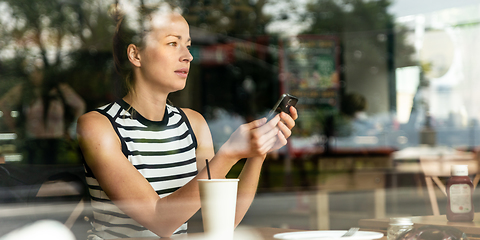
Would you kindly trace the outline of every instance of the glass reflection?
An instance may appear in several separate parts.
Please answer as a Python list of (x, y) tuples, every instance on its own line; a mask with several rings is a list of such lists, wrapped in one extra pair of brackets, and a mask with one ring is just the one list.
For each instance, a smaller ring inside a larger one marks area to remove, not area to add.
[[(288, 147), (268, 156), (263, 172), (257, 197), (244, 222), (253, 225), (307, 229), (319, 229), (319, 222), (318, 199), (329, 202), (329, 229), (345, 229), (357, 224), (359, 218), (375, 218), (376, 197), (379, 189), (385, 190), (385, 216), (431, 214), (424, 188), (419, 161), (422, 155), (477, 154), (479, 113), (477, 109), (478, 69), (479, 3), (475, 1), (376, 1), (318, 0), (310, 1), (212, 0), (208, 1), (171, 1), (180, 5), (191, 28), (193, 62), (187, 86), (183, 91), (172, 94), (169, 99), (177, 106), (193, 108), (206, 116), (216, 148), (224, 143), (233, 130), (241, 124), (265, 115), (283, 92), (288, 92), (301, 98), (298, 106), (300, 118)], [(0, 6), (0, 172), (1, 203), (8, 209), (13, 204), (37, 203), (36, 194), (44, 182), (60, 180), (50, 176), (67, 172), (77, 176), (83, 174), (82, 157), (78, 150), (74, 128), (77, 117), (123, 95), (125, 90), (113, 68), (111, 39), (116, 25), (109, 12), (114, 0), (36, 0), (2, 0)], [(17, 223), (1, 230), (0, 235), (23, 224), (47, 217), (21, 215)], [(325, 197), (316, 190), (336, 182), (346, 184)], [(356, 186), (354, 182), (371, 180), (369, 187)], [(80, 233), (90, 224), (81, 220)], [(193, 222), (191, 229), (203, 230)], [(54, 201), (71, 201), (62, 197)], [(56, 165), (41, 168), (37, 165)], [(139, 0), (132, 3), (152, 1)]]

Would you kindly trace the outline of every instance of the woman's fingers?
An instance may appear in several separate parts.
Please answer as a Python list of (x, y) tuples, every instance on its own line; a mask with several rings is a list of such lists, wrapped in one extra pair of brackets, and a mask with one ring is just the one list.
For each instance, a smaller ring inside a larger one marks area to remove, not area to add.
[(251, 130), (253, 129), (262, 127), (267, 121), (266, 117), (261, 119), (255, 120), (249, 123), (242, 125), (244, 128), (244, 130)]
[(278, 114), (268, 122), (266, 118), (259, 119), (243, 125), (233, 133), (227, 142), (226, 149), (231, 149), (228, 151), (233, 151), (236, 155), (240, 155), (242, 158), (248, 156), (263, 154), (278, 149), (286, 144), (288, 139), (291, 135), (291, 130), (295, 125), (295, 119), (298, 118), (296, 108), (290, 107), (291, 115), (284, 113)]
[(285, 138), (289, 138), (290, 137), (292, 132), (290, 127), (289, 127), (285, 124), (283, 122), (279, 122), (277, 126), (278, 126), (279, 129), (283, 134)]
[[(275, 145), (277, 141), (277, 137), (273, 137), (275, 138), (269, 138), (258, 150), (259, 154), (265, 154), (269, 152)], [(278, 133), (275, 135), (276, 136)]]
[[(252, 138), (255, 139), (259, 139), (277, 127), (278, 122), (280, 121), (280, 117), (278, 115), (274, 117), (274, 118), (267, 122), (259, 126), (257, 123), (257, 125), (258, 127), (252, 131)], [(258, 123), (261, 124), (261, 122)]]
[(265, 153), (263, 149), (267, 145), (269, 145), (272, 141), (275, 142), (276, 138), (276, 136), (280, 130), (279, 129), (276, 125), (277, 125), (279, 121), (279, 117), (278, 116), (276, 120), (272, 120), (269, 122), (258, 128), (253, 130), (251, 134), (252, 147), (261, 152)]
[[(296, 110), (295, 110), (290, 113), (294, 112), (294, 114), (293, 116), (283, 112), (281, 113), (280, 114), (281, 119), (284, 124), (290, 129), (292, 129), (295, 125), (295, 119), (296, 119), (298, 115), (296, 114)], [(294, 109), (292, 106), (291, 109)]]
[(262, 126), (259, 128), (263, 128), (258, 130), (261, 130), (259, 131), (264, 133), (268, 131), (272, 128), (276, 127), (277, 124), (281, 119), (279, 114), (276, 115), (276, 116), (271, 119), (271, 120), (267, 122)]
[(286, 145), (287, 143), (287, 139), (291, 136), (292, 132), (291, 130), (295, 125), (295, 121), (298, 117), (298, 115), (297, 111), (294, 107), (290, 107), (290, 115), (284, 112), (283, 112), (277, 115), (280, 117), (281, 121), (277, 122), (277, 128), (280, 130), (275, 137), (277, 139), (273, 147), (272, 145), (271, 151), (276, 150)]
[(287, 138), (289, 138), (285, 136), (282, 132), (278, 132), (277, 137), (277, 143), (279, 146), (279, 148), (285, 146), (287, 143)]
[(295, 120), (298, 118), (298, 112), (296, 108), (292, 106), (290, 106), (290, 115), (294, 121)]
[[(269, 130), (269, 131), (259, 135), (258, 136), (256, 139), (259, 144), (259, 145), (263, 145), (264, 143), (269, 141), (271, 139), (275, 139), (275, 138), (279, 131), (279, 128), (275, 127), (274, 127)], [(256, 133), (253, 135), (257, 135)]]

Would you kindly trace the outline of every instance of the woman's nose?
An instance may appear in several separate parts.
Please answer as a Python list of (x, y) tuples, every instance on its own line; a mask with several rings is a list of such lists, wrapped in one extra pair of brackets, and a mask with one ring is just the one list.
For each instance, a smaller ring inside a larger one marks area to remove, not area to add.
[(182, 57), (181, 61), (185, 61), (190, 62), (193, 60), (193, 55), (191, 53), (189, 48), (185, 47), (184, 54)]

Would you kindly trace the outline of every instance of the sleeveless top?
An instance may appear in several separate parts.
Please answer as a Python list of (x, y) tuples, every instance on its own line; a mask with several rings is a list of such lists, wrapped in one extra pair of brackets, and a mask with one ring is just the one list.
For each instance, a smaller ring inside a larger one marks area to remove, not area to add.
[[(122, 152), (132, 164), (148, 181), (160, 197), (165, 197), (184, 185), (197, 175), (196, 156), (197, 141), (191, 126), (184, 112), (179, 108), (167, 105), (165, 111), (164, 119), (160, 121), (151, 121), (143, 117), (124, 101), (121, 99), (95, 110), (107, 117), (110, 121), (121, 142)], [(132, 219), (117, 207), (113, 203), (102, 189), (87, 164), (85, 164), (86, 180), (89, 190), (93, 212), (93, 228), (88, 235), (88, 239), (107, 239), (137, 237), (159, 237)], [(188, 223), (184, 223), (174, 234), (186, 233)]]

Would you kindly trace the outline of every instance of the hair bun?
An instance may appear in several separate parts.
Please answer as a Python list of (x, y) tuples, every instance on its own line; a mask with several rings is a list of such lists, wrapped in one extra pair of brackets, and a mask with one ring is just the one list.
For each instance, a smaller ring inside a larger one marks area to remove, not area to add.
[(108, 10), (108, 15), (112, 17), (115, 21), (115, 22), (119, 22), (123, 17), (124, 16), (124, 12), (122, 11), (120, 6), (119, 5), (117, 0), (116, 3), (110, 5), (109, 9)]

